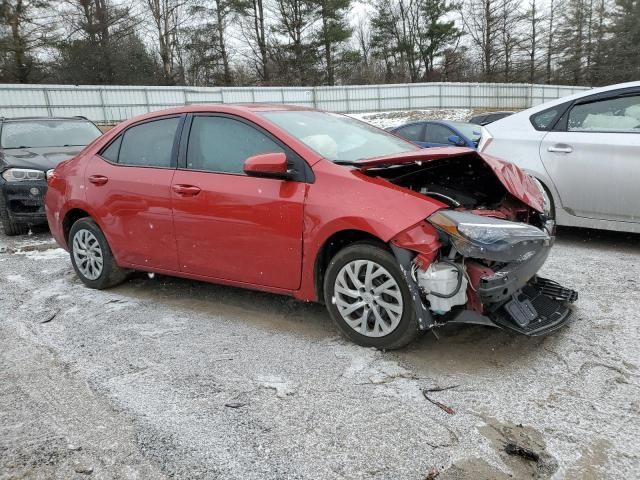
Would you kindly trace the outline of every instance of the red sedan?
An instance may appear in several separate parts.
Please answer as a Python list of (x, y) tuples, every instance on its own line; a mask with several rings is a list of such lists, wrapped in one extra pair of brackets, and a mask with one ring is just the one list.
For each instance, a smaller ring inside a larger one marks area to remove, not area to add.
[(577, 293), (536, 275), (553, 245), (553, 226), (545, 217), (541, 185), (516, 167), (465, 148), (422, 149), (387, 132), (342, 115), (282, 105), (188, 106), (147, 114), (119, 125), (49, 174), (46, 208), (50, 228), (57, 242), (69, 251), (74, 270), (88, 287), (103, 289), (123, 281), (132, 269), (291, 295), (301, 300), (324, 302), (340, 330), (357, 344), (382, 348), (397, 348), (407, 344), (422, 331), (451, 322), (477, 323), (510, 329), (530, 336), (551, 332), (567, 322)]

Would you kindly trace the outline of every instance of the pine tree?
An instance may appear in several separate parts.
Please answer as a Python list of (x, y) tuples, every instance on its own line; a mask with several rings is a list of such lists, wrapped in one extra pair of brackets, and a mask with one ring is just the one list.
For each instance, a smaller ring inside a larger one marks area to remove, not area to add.
[(351, 0), (319, 0), (320, 7), (319, 12), (321, 22), (321, 26), (317, 34), (317, 40), (323, 51), (325, 66), (327, 74), (326, 76), (328, 85), (335, 85), (336, 58), (337, 48), (343, 45), (352, 36), (352, 31), (348, 24), (347, 15), (351, 4)]

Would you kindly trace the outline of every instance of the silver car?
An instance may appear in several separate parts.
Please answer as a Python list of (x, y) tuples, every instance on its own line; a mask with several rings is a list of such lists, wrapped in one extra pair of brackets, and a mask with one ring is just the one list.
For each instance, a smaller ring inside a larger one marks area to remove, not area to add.
[(586, 91), (537, 106), (497, 121), (485, 127), (479, 147), (480, 151), (515, 163), (540, 181), (548, 194), (548, 206), (558, 225), (572, 226), (640, 233), (640, 82), (635, 81)]

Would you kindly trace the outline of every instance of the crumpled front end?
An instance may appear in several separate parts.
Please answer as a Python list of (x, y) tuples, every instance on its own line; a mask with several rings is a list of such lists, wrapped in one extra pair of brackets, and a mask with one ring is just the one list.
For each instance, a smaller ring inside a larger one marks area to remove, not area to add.
[(405, 272), (408, 283), (413, 286), (420, 325), (425, 329), (451, 322), (493, 325), (531, 336), (542, 335), (558, 329), (570, 319), (571, 311), (569, 304), (577, 300), (577, 293), (550, 280), (539, 277), (537, 273), (546, 260), (554, 241), (552, 223), (546, 223), (543, 215), (529, 211), (530, 217), (518, 221), (513, 209), (505, 209), (501, 213), (489, 211), (467, 211), (459, 209), (445, 209), (435, 213), (423, 223), (395, 237), (392, 241), (392, 247)]

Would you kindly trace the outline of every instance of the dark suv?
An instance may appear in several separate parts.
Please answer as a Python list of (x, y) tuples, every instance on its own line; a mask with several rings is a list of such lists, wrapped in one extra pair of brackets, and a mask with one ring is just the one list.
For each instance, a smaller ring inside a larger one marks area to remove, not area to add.
[(102, 134), (96, 125), (82, 117), (64, 118), (34, 117), (32, 118), (0, 118), (0, 220), (6, 235), (16, 235), (27, 232), (29, 225), (47, 224), (43, 199), (47, 188), (46, 173), (61, 162), (74, 156)]

